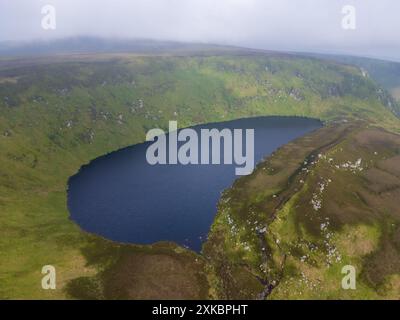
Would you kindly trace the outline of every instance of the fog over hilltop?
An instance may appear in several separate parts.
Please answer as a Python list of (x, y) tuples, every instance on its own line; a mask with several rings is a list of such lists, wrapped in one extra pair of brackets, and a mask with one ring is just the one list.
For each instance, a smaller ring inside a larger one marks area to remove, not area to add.
[[(397, 16), (400, 11), (400, 2), (396, 0), (332, 0), (328, 1), (314, 0), (168, 0), (45, 0), (1, 0), (0, 5), (0, 40), (5, 47), (4, 41), (19, 42), (24, 41), (62, 39), (60, 38), (86, 36), (116, 39), (152, 39), (185, 42), (212, 43), (281, 51), (298, 51), (347, 54), (400, 60), (400, 38), (397, 33), (400, 28), (400, 20)], [(41, 11), (44, 5), (52, 5), (56, 11), (56, 30), (43, 30), (41, 22), (43, 15)], [(345, 15), (342, 11), (345, 6), (353, 6), (355, 10), (355, 30), (342, 29), (342, 21)]]

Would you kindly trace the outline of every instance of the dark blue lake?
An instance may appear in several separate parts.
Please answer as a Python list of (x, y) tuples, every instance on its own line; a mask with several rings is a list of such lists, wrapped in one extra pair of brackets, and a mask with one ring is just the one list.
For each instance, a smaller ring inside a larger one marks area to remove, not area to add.
[[(200, 252), (202, 243), (206, 238), (216, 213), (217, 204), (222, 191), (232, 185), (233, 181), (239, 177), (235, 175), (236, 165), (149, 165), (146, 160), (146, 151), (150, 141), (129, 147), (99, 158), (84, 167), (69, 180), (68, 205), (72, 219), (85, 230), (115, 241), (142, 244), (149, 244), (160, 241), (172, 241)], [(313, 119), (285, 117), (258, 117), (192, 127), (197, 131), (207, 128), (229, 129), (255, 129), (255, 163), (259, 162), (279, 147), (322, 126), (321, 122)]]

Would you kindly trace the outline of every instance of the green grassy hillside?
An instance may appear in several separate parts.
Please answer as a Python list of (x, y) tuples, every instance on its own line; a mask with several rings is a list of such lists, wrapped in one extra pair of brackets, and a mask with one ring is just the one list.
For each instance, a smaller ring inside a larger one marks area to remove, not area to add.
[(360, 67), (365, 72), (374, 80), (381, 85), (391, 93), (394, 98), (398, 101), (400, 100), (400, 62), (388, 61), (367, 58), (346, 56), (322, 55), (313, 55), (318, 57), (352, 65)]
[[(400, 136), (381, 129), (372, 128), (360, 123), (331, 125), (282, 147), (264, 162), (260, 163), (252, 175), (238, 180), (222, 196), (217, 215), (203, 252), (209, 262), (209, 270), (214, 276), (212, 287), (217, 296), (229, 299), (252, 299), (256, 298), (285, 299), (400, 299), (400, 212), (398, 206), (400, 183), (399, 166)], [(342, 290), (342, 268), (348, 264), (356, 268), (356, 290)]]
[[(84, 233), (70, 220), (66, 204), (67, 179), (79, 170), (80, 166), (94, 158), (122, 147), (143, 141), (147, 130), (154, 127), (166, 127), (169, 120), (177, 119), (180, 126), (261, 115), (292, 115), (319, 118), (329, 123), (337, 121), (360, 121), (399, 132), (398, 106), (388, 101), (388, 94), (357, 68), (318, 60), (287, 55), (233, 52), (215, 54), (147, 55), (124, 54), (26, 59), (0, 59), (0, 217), (0, 298), (119, 298), (162, 297), (188, 298), (221, 297), (229, 291), (215, 285), (215, 281), (226, 275), (212, 270), (214, 262), (171, 244), (161, 244), (153, 246), (132, 246), (116, 244)], [(57, 291), (41, 290), (41, 267), (49, 263), (57, 268)], [(259, 290), (259, 282), (246, 274), (240, 274)], [(146, 261), (150, 267), (135, 265), (135, 259)], [(115, 275), (128, 275), (132, 273), (131, 282)], [(176, 283), (185, 283), (186, 291), (176, 287)], [(251, 258), (255, 263), (259, 253), (254, 251)], [(156, 261), (167, 261), (163, 265)]]

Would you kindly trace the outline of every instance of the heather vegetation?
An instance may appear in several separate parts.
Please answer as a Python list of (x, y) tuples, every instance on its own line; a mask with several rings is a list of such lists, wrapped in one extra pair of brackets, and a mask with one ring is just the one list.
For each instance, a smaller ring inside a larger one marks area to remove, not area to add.
[[(149, 55), (127, 54), (70, 56), (49, 58), (0, 59), (0, 298), (7, 298), (265, 298), (369, 298), (373, 297), (398, 298), (399, 278), (399, 214), (395, 203), (399, 185), (398, 155), (400, 146), (396, 132), (400, 132), (399, 107), (389, 93), (358, 67), (297, 56), (229, 50), (213, 52)], [(199, 255), (168, 242), (147, 246), (119, 244), (84, 233), (69, 218), (66, 202), (67, 179), (92, 159), (123, 147), (144, 141), (147, 130), (157, 127), (167, 129), (168, 121), (175, 120), (183, 126), (259, 115), (301, 116), (321, 119), (327, 124), (321, 131), (285, 146), (264, 163), (250, 176), (239, 179), (223, 196), (203, 254)], [(360, 290), (349, 292), (340, 291), (340, 264), (349, 261), (360, 267)], [(40, 285), (42, 265), (53, 264), (57, 270), (57, 290), (42, 290)]]

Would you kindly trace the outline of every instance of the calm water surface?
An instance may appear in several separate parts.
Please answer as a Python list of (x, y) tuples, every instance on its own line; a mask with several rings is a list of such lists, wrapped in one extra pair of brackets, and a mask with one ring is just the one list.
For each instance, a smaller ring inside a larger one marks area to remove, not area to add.
[[(237, 177), (235, 173), (235, 165), (149, 165), (146, 160), (146, 149), (150, 143), (142, 143), (118, 151), (97, 159), (85, 166), (69, 180), (68, 205), (72, 219), (85, 230), (119, 242), (147, 244), (165, 240), (173, 241), (199, 252), (215, 216), (218, 200), (222, 191), (230, 186)], [(292, 140), (318, 128), (322, 125), (319, 121), (301, 118), (275, 117), (259, 117), (193, 127), (197, 131), (203, 128), (255, 129), (255, 161), (258, 162), (281, 146)]]

